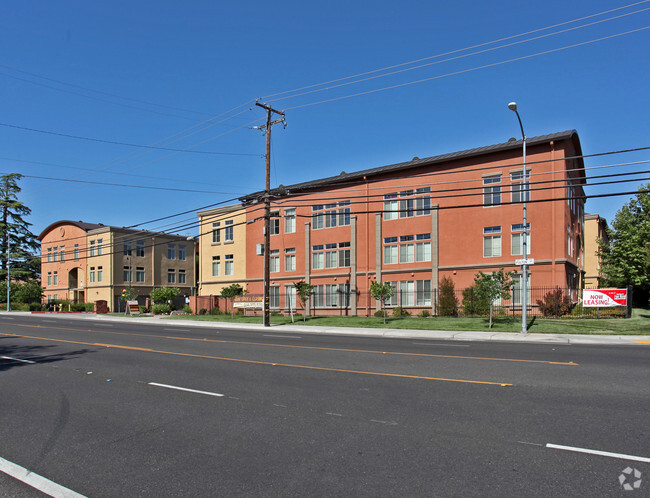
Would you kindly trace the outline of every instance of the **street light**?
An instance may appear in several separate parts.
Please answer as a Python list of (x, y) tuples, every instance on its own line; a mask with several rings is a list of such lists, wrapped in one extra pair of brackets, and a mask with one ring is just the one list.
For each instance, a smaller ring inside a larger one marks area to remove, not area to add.
[(527, 334), (527, 273), (528, 269), (527, 260), (527, 201), (528, 192), (526, 162), (526, 137), (521, 119), (517, 109), (517, 102), (510, 102), (507, 107), (517, 115), (522, 135), (523, 149), (523, 176), (522, 183), (523, 205), (523, 228), (522, 251), (522, 313), (522, 334)]

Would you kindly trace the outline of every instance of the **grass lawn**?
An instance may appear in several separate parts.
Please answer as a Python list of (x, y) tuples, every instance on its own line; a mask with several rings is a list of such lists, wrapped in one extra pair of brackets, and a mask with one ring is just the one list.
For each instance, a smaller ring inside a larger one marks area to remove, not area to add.
[[(308, 316), (305, 323), (301, 317), (295, 317), (295, 324), (321, 326), (431, 330), (472, 331), (488, 331), (488, 318), (416, 317), (388, 317), (384, 326), (382, 318), (372, 317), (346, 317), (334, 316), (312, 317)], [(650, 335), (650, 309), (633, 309), (632, 319), (568, 319), (530, 318), (528, 329), (530, 333), (568, 333), (579, 334)], [(168, 319), (189, 319), (194, 320), (262, 324), (262, 316), (237, 316), (233, 318), (229, 315), (175, 315)], [(521, 331), (521, 318), (503, 317), (495, 317), (491, 331), (516, 333)], [(270, 316), (271, 324), (291, 324), (291, 318), (284, 316)]]

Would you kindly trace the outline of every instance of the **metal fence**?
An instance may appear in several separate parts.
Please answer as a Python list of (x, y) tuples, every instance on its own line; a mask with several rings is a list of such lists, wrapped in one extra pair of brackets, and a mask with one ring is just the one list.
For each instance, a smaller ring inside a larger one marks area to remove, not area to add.
[[(337, 289), (312, 295), (310, 302), (311, 313), (315, 315), (322, 314), (351, 315), (352, 302), (356, 299), (357, 315), (371, 315), (382, 309), (390, 315), (407, 312), (412, 315), (424, 315), (456, 317), (474, 317), (487, 316), (490, 311), (490, 301), (480, 297), (474, 287), (447, 292), (437, 289), (422, 291), (407, 291), (400, 289), (396, 290), (393, 296), (378, 307), (377, 302), (369, 293), (352, 293), (348, 290)], [(623, 306), (602, 308), (582, 307), (582, 289), (552, 287), (539, 287), (529, 289), (527, 297), (527, 315), (532, 317), (567, 318), (576, 317), (591, 318), (624, 317), (628, 315), (628, 308)], [(510, 293), (510, 298), (494, 300), (492, 304), (492, 314), (502, 316), (522, 316), (522, 294), (521, 289), (514, 288)]]

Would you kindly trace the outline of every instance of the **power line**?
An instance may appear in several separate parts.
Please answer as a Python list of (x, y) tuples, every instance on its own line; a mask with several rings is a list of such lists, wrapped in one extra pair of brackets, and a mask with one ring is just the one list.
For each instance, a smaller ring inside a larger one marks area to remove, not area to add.
[(125, 146), (134, 147), (142, 149), (150, 149), (199, 154), (219, 155), (242, 156), (262, 156), (259, 154), (223, 152), (194, 150), (186, 149), (178, 149), (163, 147), (123, 142), (109, 140), (96, 138), (73, 135), (50, 131), (31, 128), (5, 123), (0, 123), (0, 126), (40, 133), (74, 139)]

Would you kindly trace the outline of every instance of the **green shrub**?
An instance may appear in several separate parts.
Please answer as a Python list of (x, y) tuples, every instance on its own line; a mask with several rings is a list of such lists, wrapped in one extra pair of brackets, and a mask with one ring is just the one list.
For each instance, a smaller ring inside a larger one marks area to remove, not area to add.
[(33, 302), (35, 303), (31, 303), (28, 305), (29, 311), (41, 311), (43, 308), (42, 304), (37, 302)]
[(412, 314), (400, 306), (396, 306), (398, 307), (393, 308), (393, 316), (396, 317), (404, 317), (409, 316)]
[(455, 286), (453, 280), (449, 277), (444, 277), (440, 280), (439, 289), (439, 293), (438, 314), (441, 316), (458, 316), (458, 299), (455, 292)]
[(559, 288), (545, 294), (542, 300), (537, 300), (537, 304), (544, 317), (550, 317), (554, 316), (559, 317), (570, 313), (572, 308), (572, 304), (569, 296), (563, 295), (563, 291)]
[(70, 305), (70, 311), (79, 312), (81, 312), (86, 311), (86, 307), (85, 304), (87, 303), (76, 303)]
[(139, 310), (141, 314), (144, 314), (148, 312), (148, 310), (146, 306), (139, 306)]
[(186, 303), (183, 307), (183, 311), (188, 314), (192, 314), (192, 310), (190, 306), (187, 304)]
[(209, 313), (211, 315), (221, 315), (223, 314), (220, 310), (219, 308), (212, 308)]
[(154, 304), (152, 307), (152, 313), (157, 315), (160, 314), (168, 314), (172, 311), (170, 305), (166, 304)]
[(206, 315), (207, 313), (207, 309), (205, 308), (201, 308), (199, 311), (199, 315)]
[(431, 312), (430, 311), (425, 309), (426, 310), (423, 310), (417, 315), (422, 318), (426, 318), (431, 316)]
[(489, 314), (490, 304), (488, 299), (484, 297), (479, 297), (476, 292), (476, 288), (474, 285), (463, 290), (463, 297), (462, 306), (464, 315), (469, 316), (477, 316), (475, 315), (483, 316)]
[(374, 314), (375, 317), (387, 317), (388, 315), (388, 311), (386, 310), (377, 310)]

